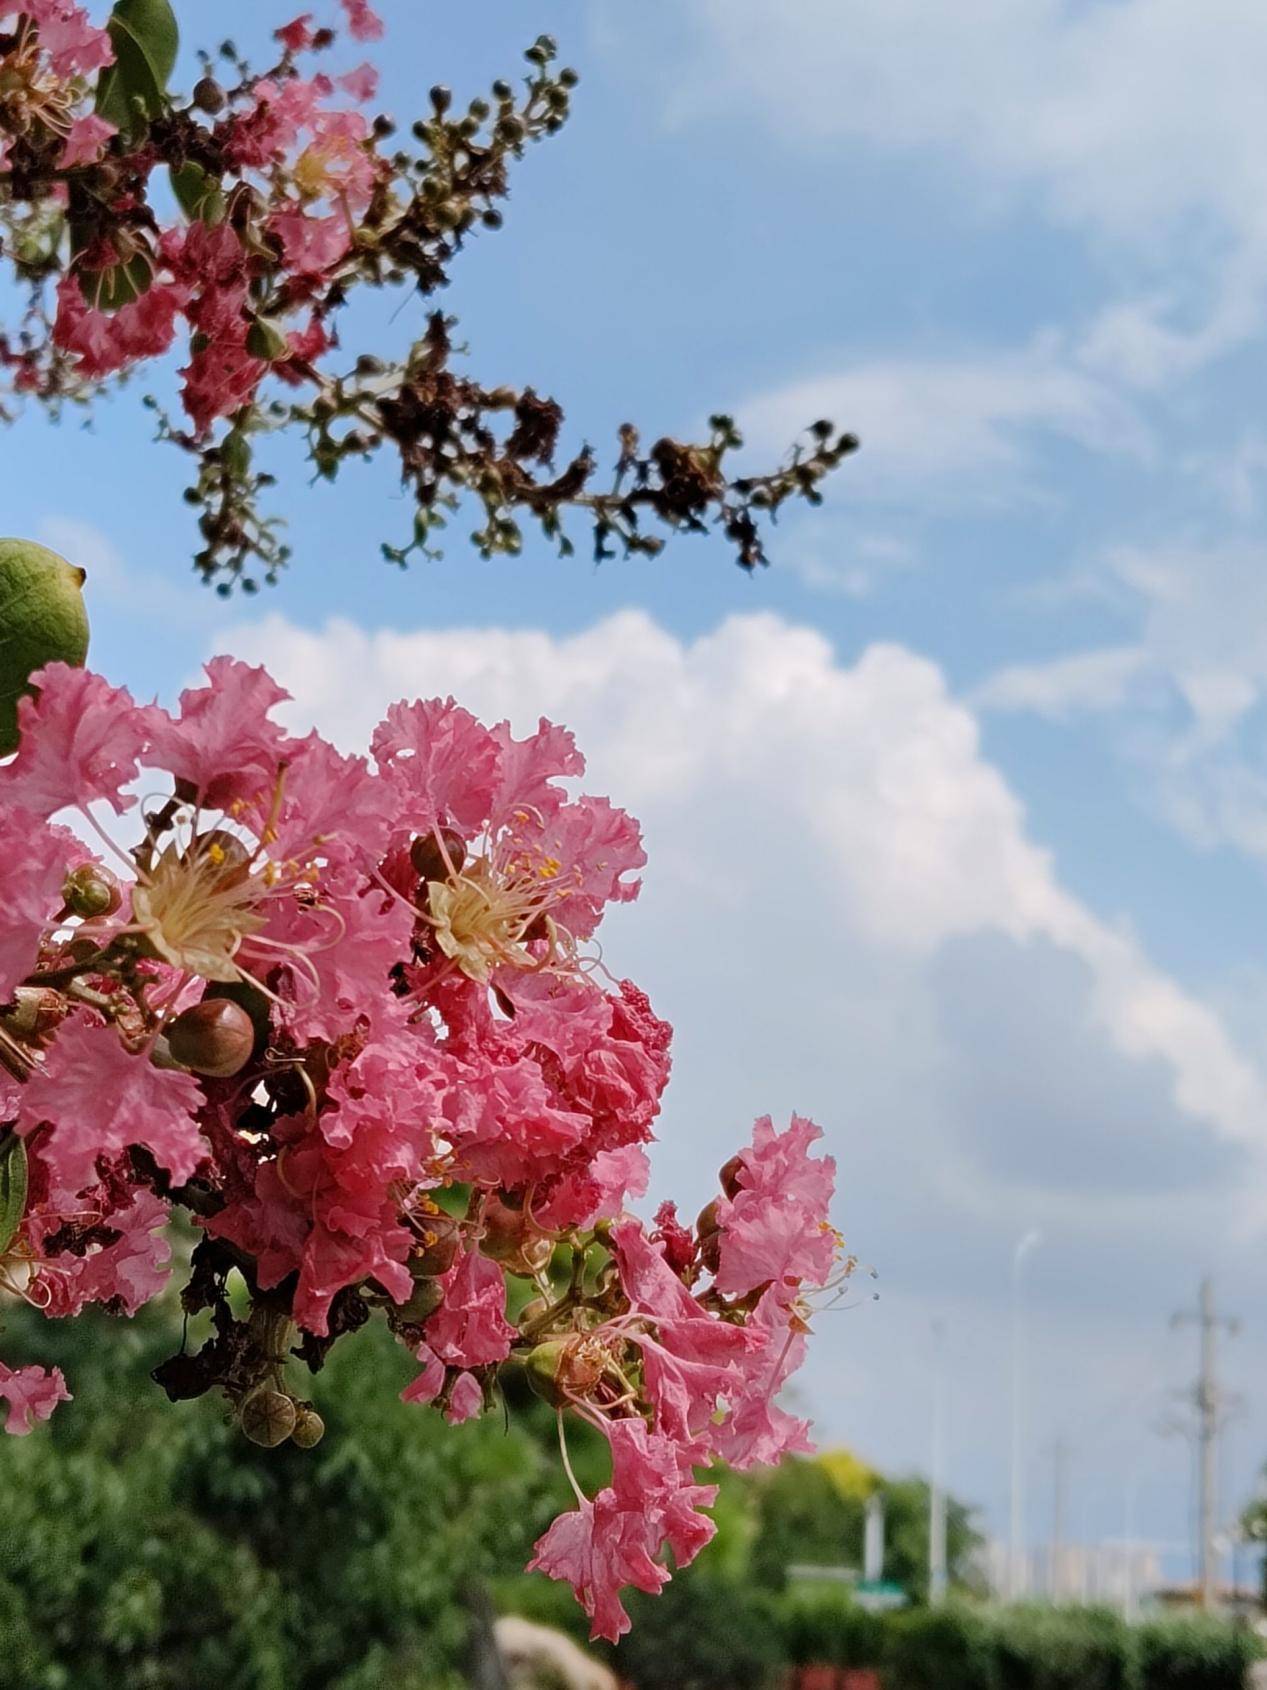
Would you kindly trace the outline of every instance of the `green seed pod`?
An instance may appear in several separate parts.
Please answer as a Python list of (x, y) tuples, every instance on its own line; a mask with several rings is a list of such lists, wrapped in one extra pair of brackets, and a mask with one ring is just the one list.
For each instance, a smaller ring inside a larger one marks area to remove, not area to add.
[(602, 1377), (608, 1358), (598, 1343), (579, 1334), (563, 1338), (549, 1339), (536, 1346), (526, 1358), (525, 1367), (530, 1387), (555, 1408), (565, 1406), (572, 1396), (583, 1396), (596, 1387)]
[(68, 912), (85, 920), (91, 920), (112, 914), (119, 909), (122, 899), (118, 880), (110, 870), (95, 862), (85, 862), (73, 869), (63, 883), (62, 898)]
[(207, 998), (178, 1014), (166, 1031), (172, 1057), (196, 1073), (217, 1078), (226, 1078), (238, 1074), (250, 1059), (255, 1043), (255, 1029), (248, 1013), (236, 1003), (224, 998)]
[(35, 690), (29, 685), (32, 674), (50, 662), (59, 661), (81, 668), (88, 651), (89, 627), (82, 595), (85, 572), (42, 545), (19, 539), (0, 539), (0, 755), (8, 755), (18, 747), (17, 707), (20, 697)]
[(275, 1448), (293, 1435), (297, 1421), (296, 1403), (290, 1397), (270, 1387), (260, 1387), (245, 1400), (240, 1411), (240, 1421), (244, 1435), (252, 1442), (263, 1448)]
[(323, 1438), (325, 1431), (324, 1420), (310, 1404), (304, 1404), (299, 1406), (291, 1436), (292, 1441), (299, 1449), (306, 1450), (314, 1448)]

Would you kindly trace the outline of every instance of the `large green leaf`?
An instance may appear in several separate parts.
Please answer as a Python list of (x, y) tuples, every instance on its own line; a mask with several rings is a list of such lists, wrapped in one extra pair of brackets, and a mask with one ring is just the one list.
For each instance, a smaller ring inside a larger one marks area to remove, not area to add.
[(28, 1183), (28, 1164), (24, 1141), (10, 1130), (10, 1135), (0, 1143), (0, 1255), (6, 1252), (21, 1223), (26, 1207)]
[(179, 168), (171, 168), (170, 177), (174, 193), (181, 208), (191, 220), (214, 225), (222, 221), (225, 210), (225, 197), (220, 184), (197, 163), (189, 161)]
[(179, 42), (178, 26), (169, 0), (117, 0), (107, 24), (116, 60), (100, 73), (95, 104), (99, 115), (126, 133), (134, 128), (138, 102), (146, 117), (156, 117), (163, 109), (167, 84), (175, 65)]

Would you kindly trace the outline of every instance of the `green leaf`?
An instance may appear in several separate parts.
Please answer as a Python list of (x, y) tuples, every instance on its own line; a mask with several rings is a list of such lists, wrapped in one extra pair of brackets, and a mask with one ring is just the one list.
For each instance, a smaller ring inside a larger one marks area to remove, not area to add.
[(107, 24), (116, 62), (102, 70), (97, 83), (96, 112), (123, 132), (132, 132), (137, 122), (137, 104), (149, 119), (163, 111), (167, 84), (175, 65), (179, 42), (178, 25), (169, 0), (117, 0)]
[(24, 1141), (13, 1132), (0, 1145), (0, 1255), (6, 1252), (22, 1221), (26, 1207), (28, 1183), (28, 1162)]
[(178, 168), (170, 168), (170, 179), (177, 202), (190, 219), (214, 225), (222, 221), (225, 209), (225, 198), (220, 184), (199, 165), (191, 161)]
[(147, 291), (153, 279), (153, 265), (146, 254), (137, 254), (126, 262), (98, 271), (81, 270), (79, 274), (81, 290), (90, 306), (104, 312), (114, 312), (133, 302)]

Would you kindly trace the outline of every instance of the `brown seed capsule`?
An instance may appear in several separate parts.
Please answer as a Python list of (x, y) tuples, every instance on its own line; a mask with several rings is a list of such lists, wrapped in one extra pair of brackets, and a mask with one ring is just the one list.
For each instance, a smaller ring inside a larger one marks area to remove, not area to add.
[(95, 862), (85, 862), (80, 864), (67, 875), (62, 888), (62, 898), (68, 912), (85, 920), (97, 919), (114, 913), (120, 906), (122, 899), (118, 880), (110, 870)]
[(696, 1228), (700, 1249), (700, 1259), (709, 1272), (716, 1272), (720, 1262), (720, 1249), (722, 1234), (718, 1214), (719, 1204), (715, 1199), (702, 1210), (697, 1220)]
[(463, 867), (467, 857), (466, 844), (454, 830), (441, 827), (438, 839), (435, 831), (415, 837), (410, 848), (411, 864), (422, 881), (442, 881), (448, 879), (451, 873), (459, 873)]
[(171, 1055), (181, 1064), (197, 1073), (216, 1078), (226, 1078), (238, 1074), (250, 1059), (255, 1044), (255, 1029), (247, 1012), (234, 1002), (221, 998), (208, 998), (185, 1010), (172, 1021), (166, 1034)]
[(299, 1405), (291, 1435), (292, 1442), (301, 1449), (306, 1450), (314, 1448), (323, 1438), (325, 1431), (325, 1424), (319, 1413), (309, 1404)]
[(736, 1199), (742, 1187), (739, 1177), (746, 1165), (743, 1155), (735, 1154), (723, 1165), (719, 1173), (719, 1181), (725, 1195), (732, 1200)]
[(216, 80), (209, 76), (204, 76), (196, 84), (193, 90), (193, 101), (198, 108), (209, 115), (217, 115), (226, 105), (226, 96), (224, 91)]
[(244, 1435), (252, 1442), (264, 1448), (275, 1448), (293, 1435), (297, 1421), (296, 1404), (288, 1395), (269, 1387), (261, 1387), (252, 1393), (241, 1406), (240, 1421)]
[(543, 1234), (533, 1222), (525, 1209), (515, 1208), (494, 1195), (486, 1200), (483, 1212), (483, 1232), (479, 1243), (482, 1253), (503, 1264), (513, 1273), (527, 1277), (541, 1271), (549, 1262), (554, 1249), (553, 1240)]

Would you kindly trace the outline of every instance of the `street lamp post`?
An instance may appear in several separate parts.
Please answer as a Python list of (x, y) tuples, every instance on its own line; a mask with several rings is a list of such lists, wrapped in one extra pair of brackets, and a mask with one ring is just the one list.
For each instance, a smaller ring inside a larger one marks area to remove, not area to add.
[(1016, 1601), (1021, 1595), (1024, 1522), (1023, 1481), (1022, 1323), (1023, 1309), (1021, 1293), (1023, 1263), (1042, 1240), (1041, 1232), (1032, 1228), (1019, 1238), (1013, 1251), (1011, 1283), (1011, 1438), (1010, 1523), (1007, 1592), (1010, 1600)]

